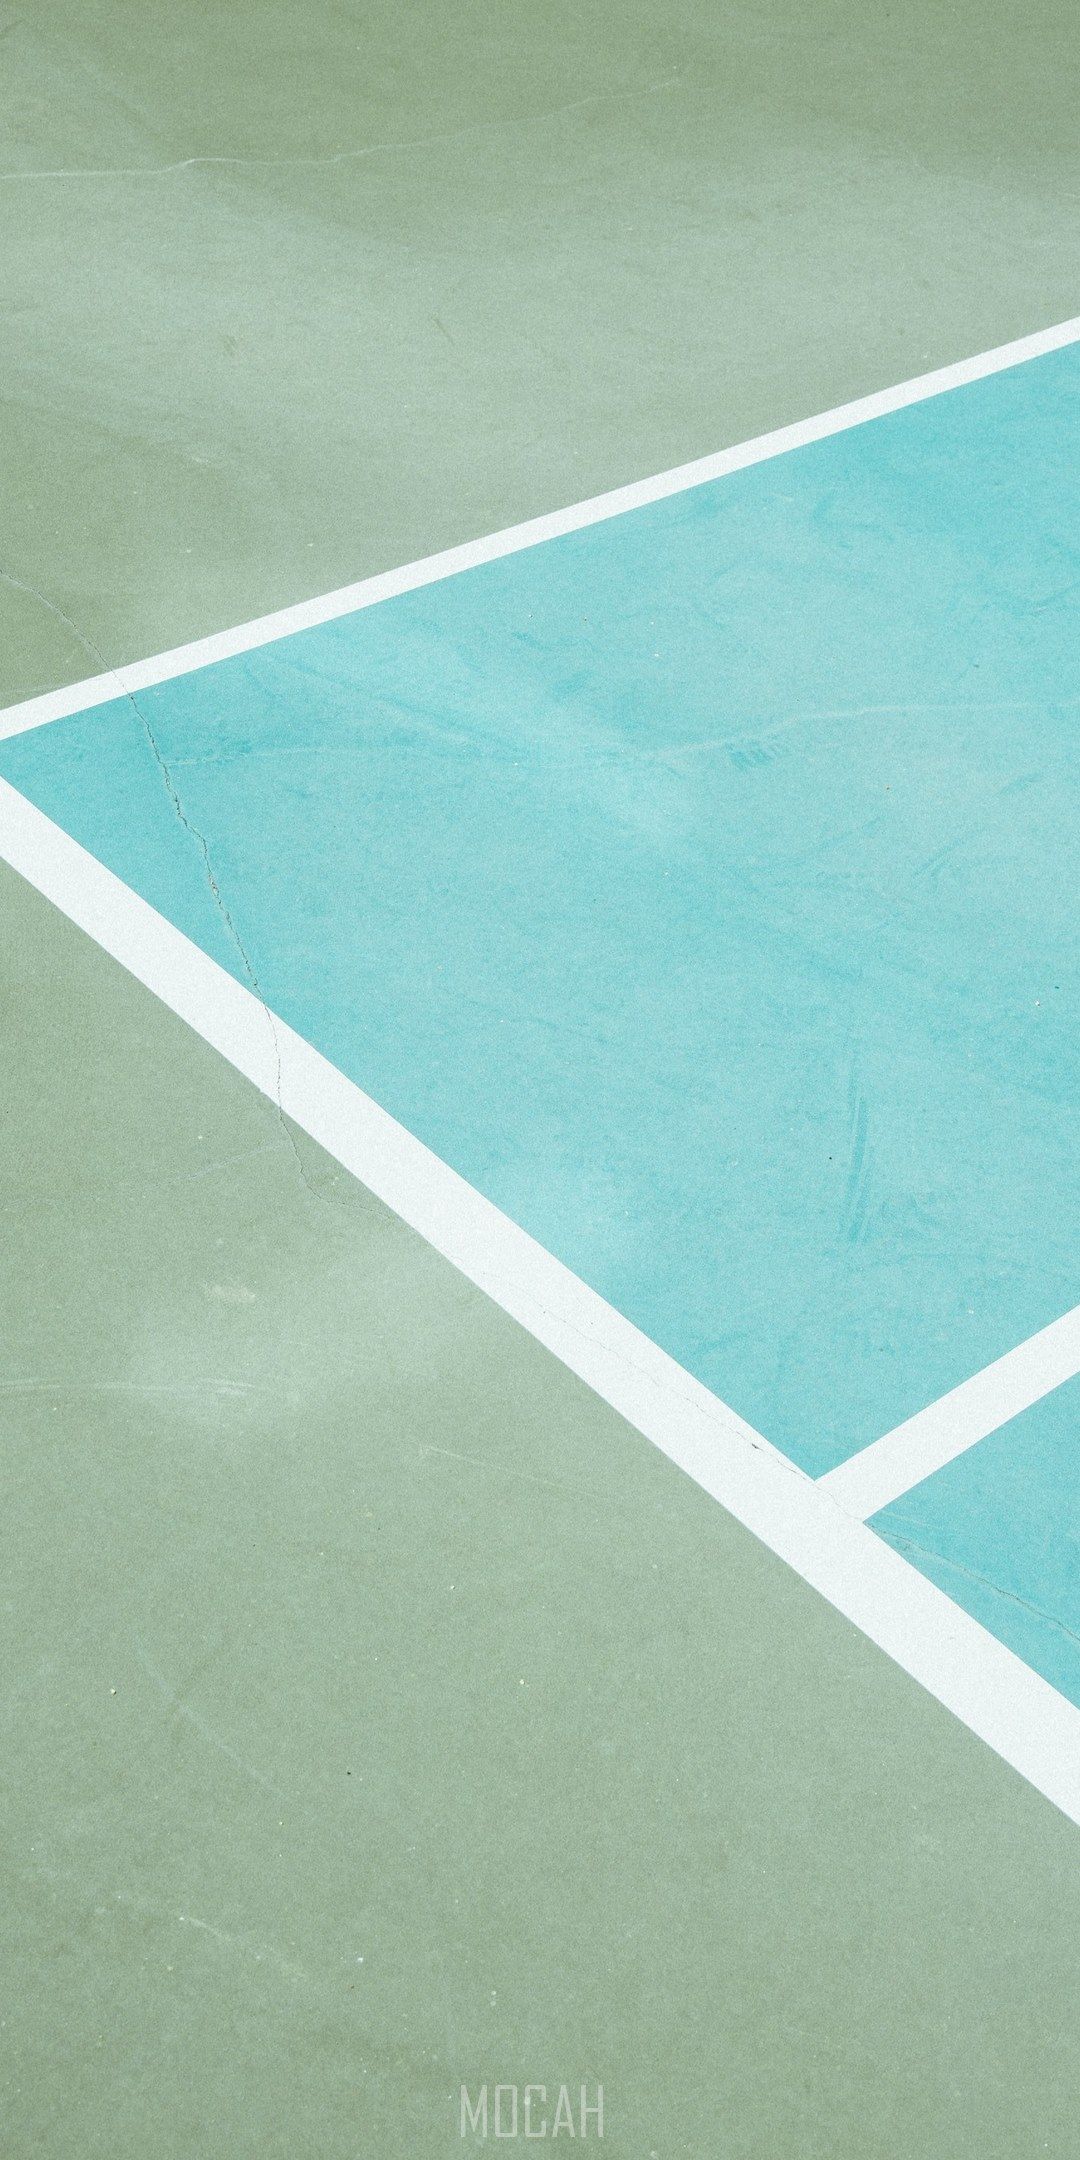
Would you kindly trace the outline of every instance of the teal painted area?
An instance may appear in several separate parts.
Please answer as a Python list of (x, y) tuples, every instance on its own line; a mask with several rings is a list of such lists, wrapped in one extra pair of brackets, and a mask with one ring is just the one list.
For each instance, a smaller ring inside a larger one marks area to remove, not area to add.
[[(1074, 896), (1080, 888), (1080, 447), (1080, 355), (1075, 348), (670, 500), (195, 674), (3, 745), (0, 770), (234, 972), (419, 1135), (801, 1463), (821, 1472), (1075, 1302), (1080, 1173), (1066, 1131), (1078, 1056)], [(202, 841), (229, 921), (210, 890)]]
[(1080, 1378), (1067, 1383), (875, 1517), (874, 1527), (950, 1596), (1076, 1704), (1080, 1705)]

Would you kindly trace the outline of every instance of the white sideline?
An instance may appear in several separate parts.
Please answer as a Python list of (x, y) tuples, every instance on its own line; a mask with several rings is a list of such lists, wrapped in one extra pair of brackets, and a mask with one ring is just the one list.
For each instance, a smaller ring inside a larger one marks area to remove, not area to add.
[(144, 660), (23, 701), (0, 712), (0, 740), (128, 693), (136, 693), (161, 682), (571, 532), (576, 531), (799, 448), (1080, 341), (1080, 321), (1077, 317), (681, 466), (366, 579)]
[(864, 1521), (1080, 1372), (1080, 1305), (1070, 1311), (817, 1480), (844, 1511)]
[(11, 787), (0, 780), (0, 852), (9, 864), (226, 1058), (304, 1130), (702, 1487), (1074, 1822), (1080, 1823), (1080, 1711), (778, 1452), (392, 1119), (257, 999)]

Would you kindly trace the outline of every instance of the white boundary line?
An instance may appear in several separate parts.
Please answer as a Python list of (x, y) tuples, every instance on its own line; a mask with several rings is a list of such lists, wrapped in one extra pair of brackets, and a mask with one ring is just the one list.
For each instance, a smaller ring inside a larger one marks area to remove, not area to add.
[(1079, 1305), (820, 1478), (817, 1482), (846, 1512), (864, 1521), (1080, 1372), (1080, 1309)]
[(1080, 341), (1080, 316), (679, 467), (364, 580), (147, 659), (27, 700), (0, 712), (0, 740), (175, 677), (552, 539), (584, 528), (810, 444)]
[(236, 981), (10, 786), (0, 780), (0, 852), (9, 864), (228, 1060), (297, 1124), (703, 1488), (1066, 1815), (1080, 1825), (1080, 1712), (808, 1477), (407, 1132)]
[[(5, 782), (0, 779), (0, 855), (430, 1243), (720, 1503), (1071, 1819), (1080, 1824), (1080, 1712), (843, 1507), (823, 1479), (816, 1484), (416, 1140), (221, 968)], [(1080, 317), (681, 467), (137, 663), (29, 700), (0, 713), (0, 740), (127, 694), (761, 462), (1079, 341)], [(974, 1400), (983, 1375), (953, 1393)]]

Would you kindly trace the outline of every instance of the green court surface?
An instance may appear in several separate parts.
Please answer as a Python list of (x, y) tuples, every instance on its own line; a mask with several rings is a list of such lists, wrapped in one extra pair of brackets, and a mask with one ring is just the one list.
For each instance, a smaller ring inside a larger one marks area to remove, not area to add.
[[(282, 1072), (256, 1086), (60, 893), (0, 862), (3, 1358), (0, 2150), (6, 2160), (414, 2160), (480, 2148), (461, 2128), (461, 2087), (604, 2088), (604, 2146), (628, 2160), (1072, 2160), (1080, 2115), (1080, 1882), (1075, 1765), (1075, 1385), (1063, 1365), (907, 1478), (855, 1487), (879, 1433), (1066, 1313), (1076, 976), (1057, 901), (1023, 915), (1019, 851), (1007, 886), (1018, 983), (1034, 949), (1054, 956), (1052, 1044), (986, 1023), (978, 1055), (1023, 1069), (1009, 1144), (1018, 1194), (1054, 1170), (1054, 1269), (964, 1364), (927, 1322), (926, 1388), (815, 1460), (856, 1543), (920, 1586), (919, 1626), (986, 1659), (986, 1702), (933, 1682), (937, 1647), (907, 1643), (736, 1501), (737, 1466), (710, 1481), (577, 1358), (442, 1236), (423, 1237), (291, 1116)], [(1077, 26), (1070, 6), (792, 6), (367, 6), (46, 4), (0, 24), (4, 534), (0, 571), (0, 704), (7, 709), (1064, 323), (1079, 307)], [(1031, 549), (995, 569), (1002, 618), (1037, 661), (1041, 769), (1068, 808), (1075, 704), (1061, 658), (1077, 541), (1037, 512)], [(82, 802), (44, 805), (67, 839), (98, 789), (134, 848), (153, 835), (85, 700), (0, 747), (4, 787), (88, 729)], [(322, 965), (320, 857), (303, 842), (275, 883), (279, 917), (303, 925), (276, 1010)], [(993, 848), (1058, 845), (1023, 794), (967, 821), (977, 890), (1005, 890)], [(533, 1180), (489, 1196), (555, 1250), (572, 1214), (535, 1154)], [(1023, 712), (986, 768), (1003, 789), (1031, 764)], [(675, 1386), (724, 1388), (730, 1345), (704, 1371), (673, 1337)], [(1060, 473), (1077, 455), (1069, 344), (1061, 368)], [(300, 721), (275, 705), (274, 777), (298, 754)], [(935, 830), (932, 874), (959, 922), (955, 862)], [(1014, 1742), (992, 1690), (1015, 1688), (1029, 1724)], [(766, 1449), (777, 1493), (822, 1490)], [(549, 1055), (576, 1097), (581, 1031)], [(620, 1306), (585, 1237), (570, 1262)], [(857, 897), (864, 867), (839, 853), (828, 875)], [(862, 1283), (874, 1256), (852, 1235), (847, 1262)], [(595, 1251), (610, 1249), (596, 1170)], [(300, 787), (317, 824), (327, 779)]]

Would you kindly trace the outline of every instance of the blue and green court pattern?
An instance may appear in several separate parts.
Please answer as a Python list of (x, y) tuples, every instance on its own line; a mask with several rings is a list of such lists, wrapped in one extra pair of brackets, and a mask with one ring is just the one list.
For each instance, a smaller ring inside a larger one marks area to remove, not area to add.
[(846, 1), (418, 8), (243, 0), (219, 10), (54, 0), (2, 30), (5, 534), (0, 572), (0, 873), (4, 1253), (0, 2153), (12, 2160), (426, 2160), (529, 2134), (646, 2160), (1069, 2160), (1080, 2150), (1080, 276), (1077, 23), (1057, 0), (860, 13)]

